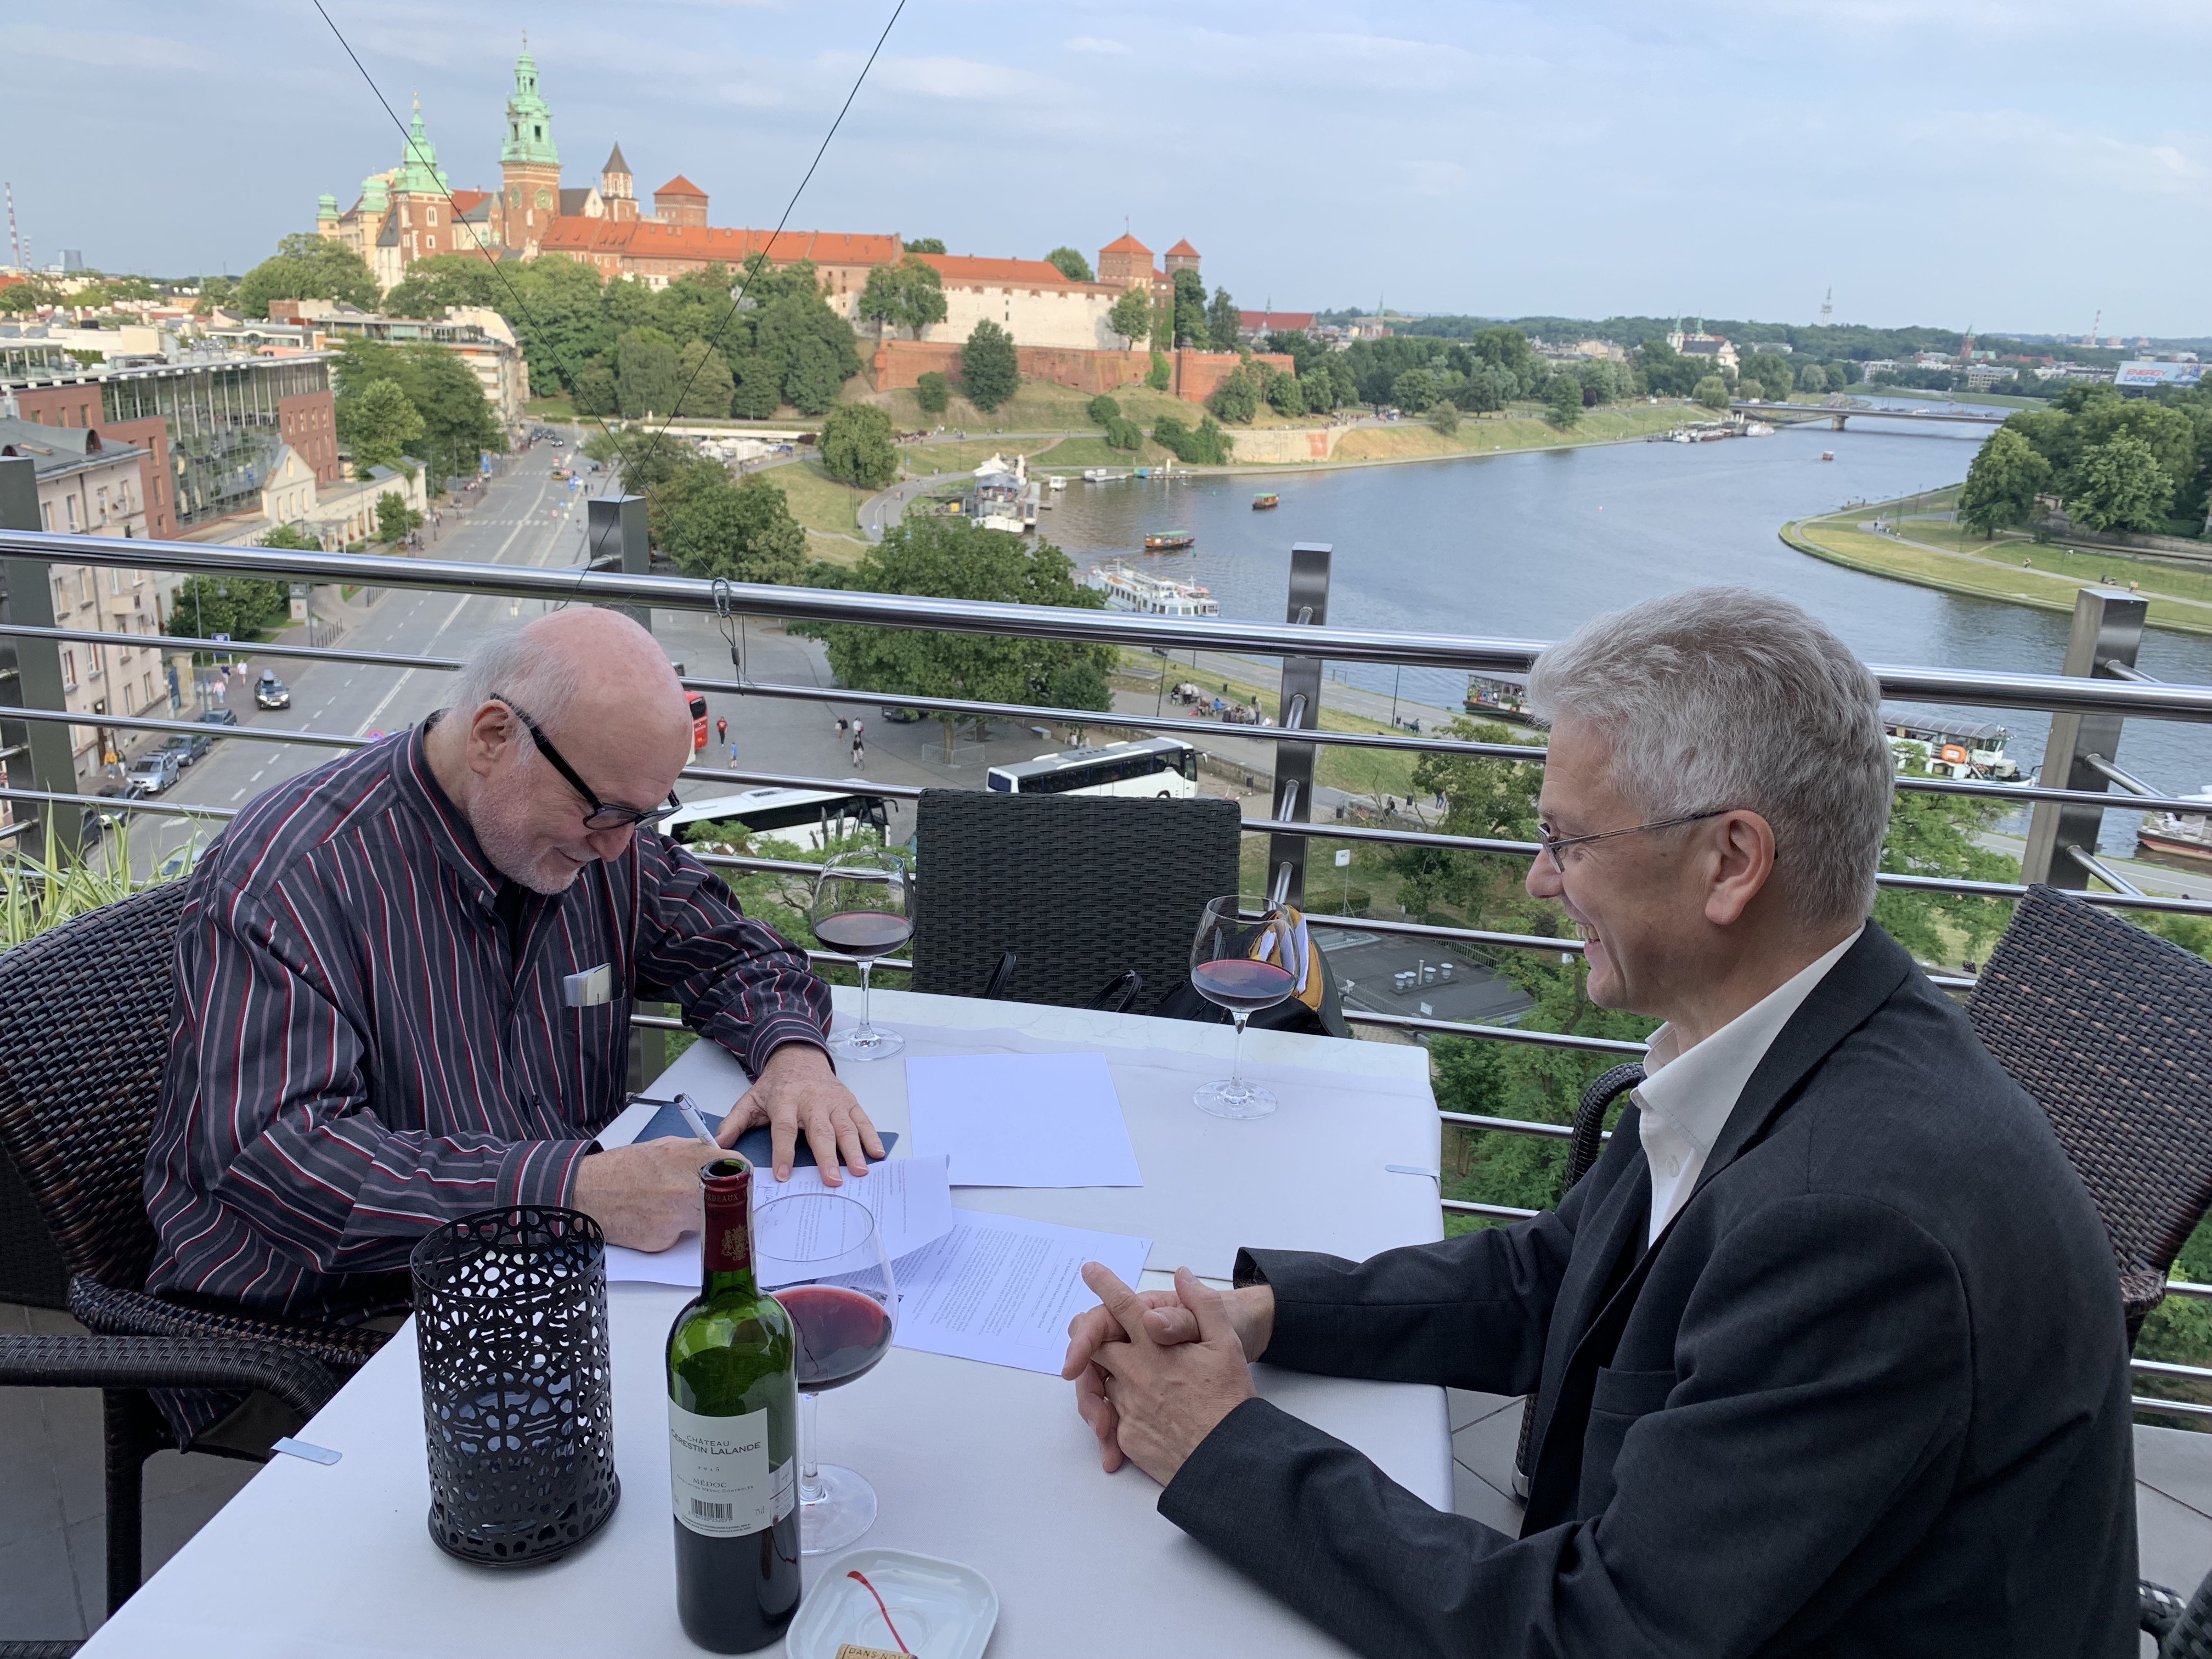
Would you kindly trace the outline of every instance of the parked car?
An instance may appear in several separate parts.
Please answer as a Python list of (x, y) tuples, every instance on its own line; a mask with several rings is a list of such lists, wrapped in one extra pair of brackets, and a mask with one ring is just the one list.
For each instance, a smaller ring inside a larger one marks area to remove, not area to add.
[(225, 707), (206, 710), (196, 717), (198, 722), (216, 726), (236, 726), (240, 723), (236, 712)]
[(177, 848), (162, 859), (157, 867), (159, 875), (165, 879), (175, 878), (195, 868), (206, 850), (205, 844), (196, 839)]
[[(87, 808), (82, 816), (81, 838), (82, 846), (88, 850), (105, 836), (127, 822), (128, 815)], [(122, 781), (111, 780), (102, 784), (94, 793), (102, 799), (119, 801), (143, 799), (147, 792), (138, 785), (127, 780)]]
[(199, 734), (179, 734), (171, 738), (162, 746), (162, 751), (175, 754), (180, 767), (190, 768), (211, 748), (214, 739), (210, 737)]
[(291, 699), (288, 687), (270, 670), (264, 669), (254, 687), (255, 705), (261, 709), (283, 709), (290, 708)]
[(884, 705), (879, 711), (882, 718), (889, 723), (899, 724), (915, 723), (925, 718), (919, 711), (908, 708)]
[(147, 795), (161, 794), (177, 781), (181, 770), (180, 763), (173, 754), (166, 750), (157, 750), (142, 756), (131, 763), (127, 775), (127, 781), (137, 786)]

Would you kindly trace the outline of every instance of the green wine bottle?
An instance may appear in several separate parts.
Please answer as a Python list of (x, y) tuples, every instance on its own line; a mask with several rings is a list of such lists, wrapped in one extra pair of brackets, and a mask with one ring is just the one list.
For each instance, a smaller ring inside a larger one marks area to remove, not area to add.
[(751, 1165), (732, 1153), (703, 1167), (702, 1291), (677, 1316), (667, 1340), (666, 1362), (679, 1615), (687, 1636), (712, 1653), (749, 1653), (779, 1639), (801, 1599), (800, 1518), (796, 1500), (797, 1404), (793, 1326), (782, 1306), (759, 1289), (753, 1270), (750, 1212)]

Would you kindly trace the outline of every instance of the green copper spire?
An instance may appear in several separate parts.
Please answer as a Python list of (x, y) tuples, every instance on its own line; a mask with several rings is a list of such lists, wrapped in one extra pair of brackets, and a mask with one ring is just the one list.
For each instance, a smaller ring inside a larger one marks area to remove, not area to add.
[(537, 67), (527, 49), (526, 33), (522, 51), (516, 62), (514, 92), (506, 108), (507, 131), (501, 153), (501, 161), (558, 165), (557, 152), (552, 137), (550, 110), (538, 91)]
[(399, 170), (392, 185), (394, 191), (441, 195), (447, 190), (447, 175), (437, 166), (434, 149), (426, 135), (417, 97)]
[(363, 211), (380, 215), (386, 211), (389, 204), (386, 176), (374, 173), (364, 179), (362, 185), (361, 207)]

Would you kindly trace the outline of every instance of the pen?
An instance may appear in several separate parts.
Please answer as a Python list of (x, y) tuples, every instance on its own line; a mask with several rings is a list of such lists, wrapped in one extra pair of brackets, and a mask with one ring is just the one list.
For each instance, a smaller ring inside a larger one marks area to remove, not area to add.
[(687, 1094), (678, 1093), (673, 1103), (698, 1139), (718, 1151), (723, 1150), (713, 1132), (708, 1127), (697, 1108)]

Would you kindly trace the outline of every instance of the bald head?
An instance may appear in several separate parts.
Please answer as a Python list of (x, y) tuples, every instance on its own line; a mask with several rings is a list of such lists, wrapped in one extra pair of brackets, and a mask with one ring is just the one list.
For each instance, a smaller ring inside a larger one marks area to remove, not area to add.
[(575, 605), (483, 638), (469, 655), (447, 706), (464, 714), (497, 697), (519, 704), (545, 728), (585, 724), (594, 729), (621, 728), (649, 749), (668, 748), (690, 724), (685, 695), (670, 664), (651, 634), (619, 611)]

